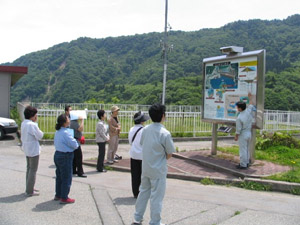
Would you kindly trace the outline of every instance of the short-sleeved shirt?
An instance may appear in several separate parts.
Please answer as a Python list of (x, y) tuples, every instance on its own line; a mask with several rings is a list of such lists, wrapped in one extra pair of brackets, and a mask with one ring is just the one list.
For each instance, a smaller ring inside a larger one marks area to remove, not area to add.
[(253, 118), (252, 113), (253, 109), (254, 111), (254, 107), (253, 105), (249, 105), (244, 111), (240, 112), (240, 113), (237, 118), (236, 123), (236, 134), (242, 135), (244, 133), (250, 133), (251, 131)]
[[(143, 125), (139, 124), (136, 125), (130, 129), (128, 136), (129, 144), (131, 145), (130, 152), (130, 156), (132, 159), (141, 160), (142, 160), (142, 147), (140, 143), (141, 137), (143, 130)], [(135, 134), (136, 134), (134, 141), (132, 143), (132, 140)], [(138, 132), (138, 133), (135, 132), (139, 131)]]
[(78, 122), (78, 120), (72, 120), (70, 123), (70, 129), (73, 129), (74, 131), (74, 138), (76, 139), (80, 139), (82, 136), (82, 132), (78, 131), (78, 129), (80, 126)]
[(175, 148), (170, 132), (160, 123), (154, 123), (149, 125), (144, 128), (142, 133), (140, 142), (142, 146), (143, 156), (142, 171), (142, 175), (151, 178), (149, 179), (154, 179), (166, 177), (167, 173), (167, 154), (171, 154), (175, 152)]

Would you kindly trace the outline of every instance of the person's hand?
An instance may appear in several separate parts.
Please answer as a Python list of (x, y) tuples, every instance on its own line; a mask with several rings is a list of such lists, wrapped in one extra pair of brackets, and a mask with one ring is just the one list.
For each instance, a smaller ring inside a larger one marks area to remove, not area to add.
[(110, 140), (110, 138), (108, 138), (106, 142), (109, 142)]
[(248, 92), (248, 97), (251, 98), (252, 96), (251, 92)]
[(80, 116), (79, 115), (78, 120), (83, 120), (83, 118), (84, 117)]
[(234, 140), (237, 141), (238, 141), (238, 136), (235, 136)]

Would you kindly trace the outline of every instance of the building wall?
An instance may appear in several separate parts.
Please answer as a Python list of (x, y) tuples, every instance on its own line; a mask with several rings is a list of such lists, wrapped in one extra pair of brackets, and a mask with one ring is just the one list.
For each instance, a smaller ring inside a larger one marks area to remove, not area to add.
[(10, 97), (11, 79), (11, 74), (5, 73), (1, 73), (0, 71), (0, 117), (4, 117), (9, 118), (10, 116)]

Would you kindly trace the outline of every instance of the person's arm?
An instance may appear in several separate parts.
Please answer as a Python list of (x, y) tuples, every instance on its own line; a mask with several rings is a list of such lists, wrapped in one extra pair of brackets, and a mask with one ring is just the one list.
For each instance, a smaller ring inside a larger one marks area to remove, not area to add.
[(171, 158), (172, 157), (172, 153), (175, 153), (175, 147), (170, 133), (166, 135), (165, 144), (166, 156), (167, 160)]
[(253, 105), (252, 95), (250, 91), (248, 94), (249, 102), (250, 105)]
[(167, 157), (167, 160), (171, 158), (172, 156), (172, 154), (167, 154), (166, 159)]
[(75, 150), (76, 149), (80, 146), (79, 145), (76, 139), (72, 137), (70, 133), (66, 132), (64, 135), (64, 138), (68, 146)]
[(120, 131), (119, 126), (116, 122), (113, 117), (111, 117), (108, 122), (109, 126), (109, 130), (110, 128), (112, 132), (118, 132), (119, 129)]
[(80, 118), (79, 121), (80, 119), (80, 124), (78, 130), (80, 132), (82, 132), (84, 128), (84, 119)]
[(238, 139), (242, 129), (242, 124), (240, 119), (237, 119), (236, 122), (236, 128), (235, 141), (238, 141)]
[(98, 130), (98, 133), (100, 137), (101, 137), (106, 141), (110, 140), (109, 139), (109, 137), (105, 135), (105, 128), (103, 124), (98, 124), (98, 128), (97, 126)]
[(31, 127), (31, 133), (37, 140), (41, 140), (44, 134), (39, 128), (37, 124), (32, 124)]

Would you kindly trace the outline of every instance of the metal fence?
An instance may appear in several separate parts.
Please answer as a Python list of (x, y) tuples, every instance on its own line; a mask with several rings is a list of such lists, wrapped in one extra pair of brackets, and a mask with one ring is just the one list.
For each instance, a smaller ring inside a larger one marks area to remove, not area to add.
[[(201, 106), (181, 106), (173, 107), (174, 111), (169, 111), (173, 108), (170, 105), (165, 115), (167, 119), (164, 124), (168, 130), (172, 133), (173, 136), (189, 136), (196, 137), (202, 135), (205, 133), (211, 133), (212, 125), (201, 120), (201, 114), (200, 110), (196, 111)], [(264, 115), (264, 126), (262, 130), (271, 132), (280, 131), (294, 131), (300, 129), (300, 112), (283, 111), (265, 110)], [(38, 122), (41, 129), (46, 134), (54, 134), (56, 119), (61, 113), (64, 113), (64, 108), (65, 104), (53, 104), (34, 103), (33, 106), (38, 108)], [(97, 110), (101, 108), (107, 111), (108, 118), (110, 115), (110, 109), (112, 105), (106, 104), (76, 104), (69, 104), (75, 109), (88, 109), (88, 117), (84, 123), (84, 133), (87, 134), (94, 135), (97, 122), (98, 122), (97, 114)], [(118, 116), (122, 127), (121, 134), (127, 135), (133, 124), (133, 115), (138, 111), (142, 111), (147, 115), (149, 106), (141, 105), (118, 105), (121, 109)], [(18, 108), (21, 116), (23, 112), (24, 105), (19, 103)], [(187, 110), (191, 108), (191, 112)], [(46, 108), (47, 104), (48, 104), (47, 110)], [(135, 107), (133, 111), (133, 107)]]

